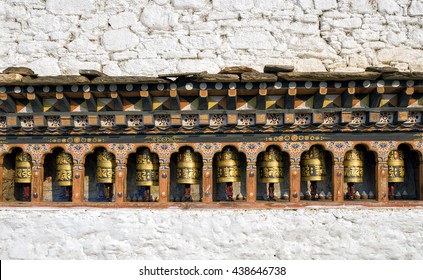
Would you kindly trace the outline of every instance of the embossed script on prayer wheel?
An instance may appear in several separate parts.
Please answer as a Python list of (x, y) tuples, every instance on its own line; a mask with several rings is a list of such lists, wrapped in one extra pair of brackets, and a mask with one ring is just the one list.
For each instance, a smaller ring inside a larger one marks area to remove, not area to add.
[(358, 150), (351, 150), (346, 153), (344, 163), (344, 182), (349, 183), (362, 183), (363, 181), (363, 157), (364, 159), (363, 152), (362, 152)]
[(260, 174), (259, 178), (261, 183), (278, 183), (284, 181), (284, 171), (282, 157), (282, 153), (276, 148), (271, 146), (264, 152), (260, 154), (259, 161), (259, 174)]
[(399, 182), (404, 182), (405, 180), (404, 154), (403, 151), (399, 150), (394, 150), (389, 153), (388, 158), (388, 182), (392, 183)]
[(62, 152), (56, 157), (57, 171), (56, 176), (57, 186), (72, 186), (73, 163), (72, 156), (69, 154)]
[(218, 155), (217, 170), (217, 182), (220, 183), (237, 182), (241, 182), (240, 168), (239, 155), (235, 149), (231, 147), (227, 147)]
[(326, 177), (326, 173), (325, 158), (324, 151), (316, 146), (312, 146), (310, 150), (303, 153), (301, 157), (301, 174), (302, 180), (307, 181), (323, 181)]
[(182, 184), (199, 184), (201, 179), (202, 173), (202, 165), (201, 158), (194, 152), (192, 148), (188, 147), (183, 147), (178, 154), (176, 175), (177, 183)]
[(31, 183), (32, 174), (32, 170), (31, 166), (32, 166), (31, 162), (32, 162), (31, 156), (28, 153), (22, 152), (16, 155), (15, 176), (15, 183)]
[(150, 152), (148, 148), (142, 148), (140, 152), (136, 155), (136, 180), (137, 186), (154, 186), (159, 184), (159, 160), (157, 155)]
[(115, 158), (113, 154), (106, 151), (107, 150), (103, 150), (98, 152), (97, 157), (97, 168), (96, 173), (97, 183), (113, 183), (115, 175)]

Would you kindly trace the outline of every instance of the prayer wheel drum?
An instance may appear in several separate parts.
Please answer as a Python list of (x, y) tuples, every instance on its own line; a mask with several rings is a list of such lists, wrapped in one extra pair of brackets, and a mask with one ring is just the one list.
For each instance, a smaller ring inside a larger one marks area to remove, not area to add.
[(73, 163), (73, 160), (71, 155), (63, 152), (58, 155), (57, 154), (56, 161), (57, 169), (56, 176), (57, 186), (72, 186)]
[(326, 176), (326, 171), (325, 158), (324, 151), (320, 148), (316, 146), (312, 146), (309, 150), (303, 153), (301, 157), (301, 176), (303, 181), (320, 181), (325, 180)]
[(388, 183), (404, 182), (405, 180), (405, 172), (404, 155), (403, 151), (399, 150), (393, 150), (389, 153), (388, 158)]
[(217, 183), (228, 183), (241, 182), (240, 165), (239, 154), (234, 148), (230, 147), (225, 147), (222, 151), (218, 156), (217, 161)]
[(344, 182), (349, 183), (362, 183), (363, 181), (363, 162), (364, 156), (362, 151), (356, 150), (355, 149), (347, 152), (345, 156), (344, 165)]
[(20, 153), (16, 155), (15, 174), (15, 183), (31, 183), (32, 173), (32, 160), (30, 154), (23, 152)]
[(98, 152), (97, 157), (97, 166), (96, 175), (97, 183), (112, 183), (114, 182), (115, 174), (115, 170), (114, 170), (116, 165), (115, 160), (115, 158), (113, 154), (106, 151), (106, 150), (102, 150)]
[(136, 159), (136, 182), (137, 186), (154, 186), (159, 184), (159, 160), (157, 155), (150, 152), (149, 148), (142, 148), (138, 154), (137, 152)]
[(177, 183), (182, 184), (200, 184), (202, 173), (202, 166), (201, 157), (197, 154), (194, 151), (191, 147), (182, 147), (179, 152), (177, 158), (177, 166), (176, 177)]
[(275, 147), (271, 146), (264, 152), (260, 154), (259, 161), (259, 179), (261, 183), (279, 183), (284, 181), (284, 171), (282, 153)]

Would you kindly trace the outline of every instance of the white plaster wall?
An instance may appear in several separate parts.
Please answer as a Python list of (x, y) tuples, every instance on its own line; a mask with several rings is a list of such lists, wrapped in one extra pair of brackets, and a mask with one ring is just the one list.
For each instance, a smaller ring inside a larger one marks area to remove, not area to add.
[(229, 0), (27, 0), (0, 0), (0, 71), (9, 66), (29, 66), (41, 75), (77, 74), (79, 69), (96, 69), (111, 75), (154, 75), (161, 73), (205, 70), (214, 74), (226, 65), (247, 65), (262, 71), (264, 64), (290, 64), (295, 66), (296, 71), (358, 71), (372, 65), (394, 65), (402, 70), (423, 71), (423, 0)]
[(295, 210), (230, 210), (226, 209), (196, 210), (167, 209), (163, 210), (133, 209), (80, 209), (0, 208), (0, 259), (423, 259), (423, 209), (390, 208), (382, 209), (348, 208), (307, 208)]

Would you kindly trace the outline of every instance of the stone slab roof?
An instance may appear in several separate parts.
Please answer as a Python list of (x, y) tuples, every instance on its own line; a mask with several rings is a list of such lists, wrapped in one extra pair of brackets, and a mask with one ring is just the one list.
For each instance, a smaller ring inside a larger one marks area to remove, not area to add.
[(362, 72), (292, 72), (293, 67), (284, 65), (266, 65), (264, 69), (264, 73), (257, 72), (256, 70), (243, 66), (226, 67), (217, 74), (210, 74), (206, 72), (198, 72), (176, 73), (162, 74), (157, 77), (129, 76), (108, 76), (100, 72), (93, 70), (80, 70), (80, 75), (43, 76), (39, 76), (30, 69), (23, 67), (11, 67), (4, 70), (0, 76), (0, 85), (63, 85), (116, 84), (167, 84), (176, 80), (180, 80), (196, 82), (239, 82), (243, 83), (252, 82), (303, 81), (348, 81), (371, 80), (383, 79), (384, 80), (423, 80), (423, 72), (401, 72), (397, 69), (392, 67), (370, 67)]

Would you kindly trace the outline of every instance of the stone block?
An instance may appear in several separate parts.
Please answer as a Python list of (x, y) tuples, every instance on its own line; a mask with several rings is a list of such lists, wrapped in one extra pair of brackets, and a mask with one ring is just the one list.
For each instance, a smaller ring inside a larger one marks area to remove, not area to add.
[(105, 32), (102, 38), (102, 43), (104, 46), (106, 50), (113, 51), (122, 51), (133, 48), (138, 44), (139, 40), (139, 39), (134, 33), (127, 29), (120, 29), (118, 30), (112, 30)]
[(388, 64), (393, 61), (400, 62), (405, 62), (409, 63), (414, 61), (422, 57), (423, 55), (423, 50), (412, 49), (403, 47), (398, 47), (396, 48), (389, 48), (383, 49), (379, 51), (377, 57), (380, 62)]
[(236, 31), (234, 36), (229, 38), (229, 41), (232, 48), (237, 49), (255, 49), (272, 50), (277, 44), (274, 37), (267, 31), (261, 32), (263, 31), (255, 31), (239, 30), (241, 31)]
[(140, 75), (156, 75), (160, 73), (169, 68), (169, 64), (166, 60), (162, 59), (133, 59), (135, 60), (130, 60), (123, 63), (121, 67), (123, 71), (127, 73), (127, 74)]
[(128, 27), (137, 22), (137, 19), (135, 14), (131, 12), (123, 12), (116, 15), (110, 17), (109, 22), (112, 28), (115, 29), (119, 29), (123, 28)]
[(93, 0), (46, 0), (46, 10), (54, 14), (65, 15), (86, 15), (95, 12), (95, 8)]
[(207, 9), (209, 4), (210, 4), (210, 1), (206, 0), (172, 0), (171, 2), (175, 9), (179, 9), (183, 10), (190, 9), (199, 10), (203, 10)]
[(239, 0), (235, 1), (219, 0), (213, 0), (212, 5), (213, 3), (213, 9), (223, 11), (243, 11), (251, 9), (254, 7), (254, 0)]
[(140, 19), (142, 24), (151, 29), (156, 30), (170, 30), (172, 26), (174, 26), (178, 24), (179, 15), (175, 13), (170, 10), (160, 6), (149, 4), (144, 8)]
[(51, 75), (53, 76), (62, 74), (61, 73), (61, 71), (58, 65), (58, 61), (57, 58), (49, 57), (44, 57), (46, 58), (41, 58), (32, 62), (28, 64), (28, 67), (34, 70), (34, 72), (38, 74), (43, 76), (47, 76)]
[(212, 60), (201, 59), (182, 59), (184, 60), (180, 60), (177, 64), (177, 68), (179, 72), (199, 72), (206, 71), (209, 73), (215, 73), (219, 72), (220, 68), (216, 63), (216, 62)]
[(401, 9), (396, 0), (377, 0), (377, 2), (378, 10), (383, 14), (397, 14), (401, 12)]
[(414, 16), (419, 16), (423, 15), (423, 1), (421, 0), (412, 0), (411, 5), (410, 3), (409, 9), (408, 11), (409, 15)]
[(295, 66), (296, 71), (300, 72), (304, 72), (308, 71), (313, 72), (326, 71), (326, 69), (321, 60), (313, 58), (309, 58), (307, 59), (302, 59), (298, 60)]
[(354, 12), (362, 14), (369, 14), (374, 13), (374, 9), (371, 4), (370, 1), (371, 0), (351, 0), (350, 2), (351, 6), (351, 10)]
[(348, 18), (346, 19), (342, 19), (333, 21), (332, 25), (337, 28), (342, 28), (350, 30), (351, 29), (355, 29), (360, 28), (362, 24), (362, 20), (359, 18)]
[(325, 11), (337, 8), (337, 1), (335, 0), (314, 0), (315, 9)]

